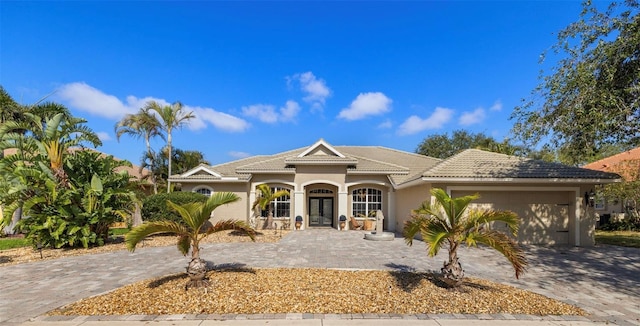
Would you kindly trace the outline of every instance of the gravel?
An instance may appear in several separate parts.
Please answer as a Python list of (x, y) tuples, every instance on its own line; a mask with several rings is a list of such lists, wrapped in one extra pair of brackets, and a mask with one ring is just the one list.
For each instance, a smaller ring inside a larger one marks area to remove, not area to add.
[[(211, 285), (207, 288), (192, 288), (185, 291), (186, 274), (177, 274), (131, 284), (103, 295), (87, 298), (50, 312), (49, 315), (106, 315), (239, 314), (316, 313), (321, 314), (376, 313), (401, 314), (425, 313), (442, 314), (486, 314), (587, 315), (580, 308), (524, 290), (475, 278), (466, 278), (461, 289), (453, 290), (443, 288), (436, 275), (425, 273), (355, 270), (303, 269), (280, 268), (276, 269), (228, 269), (212, 270), (207, 275)], [(45, 259), (113, 251), (126, 249), (120, 237), (105, 246), (86, 249), (46, 249), (42, 252)], [(0, 266), (41, 260), (39, 251), (27, 247), (0, 251)], [(203, 242), (246, 242), (251, 240), (245, 236), (237, 236), (230, 231), (217, 233), (207, 238)], [(157, 236), (146, 239), (143, 246), (162, 246), (175, 245), (176, 238), (172, 236)], [(277, 242), (287, 231), (275, 233), (266, 231), (256, 237), (256, 242)]]
[(193, 288), (185, 290), (187, 278), (184, 274), (172, 275), (152, 280), (143, 281), (123, 287), (104, 295), (88, 298), (53, 311), (49, 315), (109, 315), (226, 314), (331, 313), (340, 314), (357, 313), (408, 314), (421, 313), (486, 314), (585, 315), (584, 311), (574, 306), (550, 299), (541, 295), (508, 286), (468, 277), (460, 289), (454, 290), (442, 288), (435, 275), (426, 273), (313, 269), (225, 269), (208, 272), (208, 277), (211, 284), (208, 288)]

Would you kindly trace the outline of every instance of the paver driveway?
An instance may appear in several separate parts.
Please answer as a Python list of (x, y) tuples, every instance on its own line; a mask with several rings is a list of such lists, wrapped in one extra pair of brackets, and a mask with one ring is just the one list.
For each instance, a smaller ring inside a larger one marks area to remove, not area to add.
[[(510, 284), (579, 306), (591, 313), (590, 320), (612, 322), (622, 325), (640, 325), (640, 249), (609, 246), (599, 246), (594, 248), (530, 246), (526, 248), (529, 265), (527, 273), (519, 280), (514, 280), (512, 268), (499, 253), (485, 248), (461, 249), (460, 258), (467, 275)], [(70, 257), (40, 262), (0, 267), (0, 324), (19, 323), (43, 314), (51, 309), (137, 281), (171, 273), (183, 272), (189, 259), (179, 254), (175, 246), (154, 248), (140, 248), (134, 253), (123, 251), (110, 253)], [(240, 243), (204, 244), (201, 256), (217, 265), (236, 265), (250, 267), (312, 267), (329, 268), (434, 271), (438, 270), (446, 258), (443, 253), (434, 258), (427, 258), (423, 242), (415, 241), (413, 247), (407, 247), (401, 237), (391, 241), (369, 241), (363, 239), (363, 232), (357, 231), (342, 232), (331, 229), (290, 232), (278, 243)]]

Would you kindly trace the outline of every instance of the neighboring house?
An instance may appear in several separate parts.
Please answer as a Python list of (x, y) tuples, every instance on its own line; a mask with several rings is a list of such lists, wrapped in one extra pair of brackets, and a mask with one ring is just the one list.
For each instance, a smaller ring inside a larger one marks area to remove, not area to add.
[(364, 216), (372, 211), (381, 210), (385, 217), (383, 224), (385, 230), (401, 232), (405, 221), (410, 218), (411, 210), (430, 197), (430, 188), (435, 187), (442, 188), (455, 197), (479, 192), (482, 197), (474, 202), (473, 207), (513, 210), (524, 220), (520, 228), (519, 242), (529, 244), (566, 244), (580, 246), (593, 246), (594, 214), (584, 203), (584, 195), (597, 185), (621, 181), (620, 177), (614, 174), (472, 149), (466, 150), (445, 160), (433, 158), (422, 155), (377, 146), (333, 146), (321, 139), (311, 146), (268, 156), (257, 156), (213, 166), (200, 165), (180, 175), (170, 177), (172, 182), (181, 182), (183, 190), (209, 194), (215, 191), (231, 191), (241, 197), (241, 201), (216, 209), (214, 220), (232, 218), (249, 221), (253, 213), (251, 207), (257, 195), (256, 186), (265, 182), (275, 189), (288, 189), (291, 195), (273, 202), (274, 220), (278, 226), (287, 225), (291, 227), (296, 216), (303, 216), (303, 228), (325, 227), (338, 228), (338, 216), (352, 217)]
[[(588, 164), (583, 166), (583, 168), (606, 172), (616, 173), (623, 177), (625, 181), (636, 181), (640, 180), (640, 147), (638, 147)], [(601, 219), (600, 223), (605, 223), (608, 218), (619, 220), (624, 218), (625, 207), (624, 199), (620, 199), (612, 202), (605, 201), (603, 197), (596, 195), (594, 206), (597, 214), (606, 218)]]

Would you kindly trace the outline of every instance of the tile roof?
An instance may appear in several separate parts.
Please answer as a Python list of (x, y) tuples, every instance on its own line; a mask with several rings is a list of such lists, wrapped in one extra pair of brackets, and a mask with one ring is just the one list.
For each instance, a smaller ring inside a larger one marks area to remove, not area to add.
[[(331, 146), (330, 151), (307, 147), (270, 155), (256, 156), (209, 167), (209, 169), (221, 175), (221, 178), (203, 175), (173, 176), (172, 180), (178, 181), (199, 180), (222, 180), (226, 177), (236, 177), (247, 181), (253, 173), (295, 173), (295, 166), (300, 164), (337, 165), (345, 165), (348, 174), (386, 174), (396, 186), (424, 178), (431, 179), (552, 179), (582, 179), (597, 180), (608, 179), (612, 180), (620, 178), (616, 174), (573, 167), (557, 163), (552, 163), (473, 149), (466, 150), (445, 160), (378, 146)], [(312, 145), (320, 147), (328, 144), (323, 142), (319, 145)]]
[(616, 154), (588, 164), (583, 166), (583, 168), (601, 171), (617, 173), (624, 177), (625, 180), (631, 180), (639, 178), (638, 172), (640, 164), (640, 147)]
[(496, 178), (503, 179), (597, 179), (619, 179), (618, 175), (601, 171), (597, 171), (555, 163), (508, 155), (473, 149), (467, 149), (442, 162), (433, 168), (425, 172), (422, 176), (432, 178), (473, 178), (492, 179)]

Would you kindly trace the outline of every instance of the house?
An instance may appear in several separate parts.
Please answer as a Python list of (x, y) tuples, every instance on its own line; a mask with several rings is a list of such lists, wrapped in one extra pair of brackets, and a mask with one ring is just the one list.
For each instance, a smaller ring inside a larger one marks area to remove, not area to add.
[[(585, 168), (599, 171), (617, 173), (626, 181), (636, 181), (640, 180), (640, 147), (639, 147), (610, 156), (583, 166)], [(622, 199), (609, 202), (602, 197), (596, 194), (594, 206), (597, 215), (601, 216), (600, 223), (606, 223), (610, 218), (614, 220), (620, 220), (624, 218), (625, 207), (625, 201)]]
[[(526, 244), (566, 244), (580, 246), (593, 246), (594, 217), (591, 210), (584, 202), (584, 194), (600, 184), (618, 182), (621, 178), (615, 174), (471, 149), (443, 160), (383, 147), (371, 146), (333, 146), (322, 139), (310, 146), (272, 155), (251, 157), (214, 166), (200, 165), (180, 175), (171, 176), (170, 181), (182, 183), (182, 190), (210, 194), (215, 191), (231, 191), (241, 197), (240, 201), (218, 208), (215, 212), (214, 220), (231, 218), (246, 220), (254, 217), (251, 207), (256, 197), (256, 186), (265, 182), (274, 189), (288, 189), (291, 195), (272, 202), (275, 224), (292, 227), (296, 215), (303, 218), (303, 229), (323, 227), (337, 228), (340, 215), (362, 220), (373, 211), (381, 210), (384, 214), (383, 227), (386, 231), (401, 232), (405, 221), (410, 218), (411, 210), (430, 197), (430, 188), (435, 187), (442, 188), (455, 197), (479, 192), (481, 198), (473, 202), (474, 207), (513, 210), (524, 220), (520, 228), (519, 241)], [(265, 217), (258, 216), (261, 222)]]

